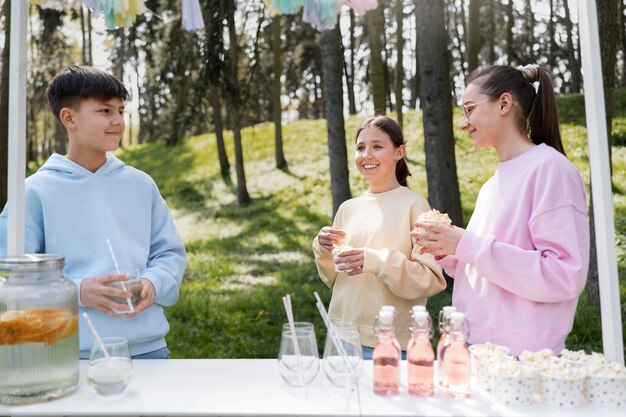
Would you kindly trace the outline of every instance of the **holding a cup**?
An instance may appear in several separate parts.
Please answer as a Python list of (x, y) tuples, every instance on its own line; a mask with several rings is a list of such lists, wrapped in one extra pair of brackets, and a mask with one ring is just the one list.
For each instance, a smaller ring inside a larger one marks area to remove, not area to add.
[(131, 293), (130, 298), (112, 296), (114, 297), (109, 297), (116, 303), (124, 306), (126, 308), (120, 309), (113, 306), (112, 310), (117, 313), (124, 314), (132, 313), (136, 311), (136, 307), (140, 301), (143, 285), (139, 273), (141, 272), (137, 269), (130, 270), (125, 270), (113, 272), (112, 274), (121, 275), (128, 278), (128, 280), (113, 281), (106, 285), (110, 287), (120, 289)]

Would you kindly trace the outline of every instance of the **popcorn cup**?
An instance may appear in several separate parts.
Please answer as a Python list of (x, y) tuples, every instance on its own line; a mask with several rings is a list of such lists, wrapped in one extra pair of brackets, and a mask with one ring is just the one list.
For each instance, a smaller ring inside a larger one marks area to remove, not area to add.
[[(508, 405), (524, 405), (531, 404), (535, 393), (535, 389), (537, 374), (536, 370), (530, 370), (519, 375), (514, 376), (498, 373), (493, 373), (493, 393), (497, 400)], [(524, 365), (528, 369), (533, 369)]]
[(496, 364), (514, 359), (507, 355), (509, 349), (503, 346), (487, 343), (485, 344), (470, 345), (469, 349), (471, 358), (471, 371), (474, 379), (479, 387), (487, 391), (491, 391), (493, 383), (491, 368)]
[[(435, 221), (421, 220), (417, 220), (421, 223), (432, 225), (449, 226), (451, 225), (451, 221)], [(427, 232), (425, 229), (420, 227), (419, 229), (418, 227), (418, 231), (422, 233)]]
[(338, 254), (345, 251), (352, 249), (352, 247), (348, 245), (344, 244), (340, 245), (336, 245), (333, 249), (332, 252), (334, 264), (335, 271), (338, 272), (344, 272), (346, 273), (351, 271), (349, 270), (340, 270), (338, 269), (340, 265), (344, 265), (341, 263), (337, 263), (338, 259)]
[(618, 376), (599, 376), (591, 375), (587, 377), (585, 384), (585, 396), (587, 401), (595, 405), (606, 406), (620, 406), (626, 403), (626, 375)]
[(572, 375), (564, 376), (556, 376), (552, 374), (547, 374), (543, 373), (540, 375), (541, 385), (541, 390), (543, 399), (546, 403), (562, 407), (575, 407), (580, 405), (583, 400), (583, 393), (585, 377), (584, 373), (578, 372), (576, 376)]

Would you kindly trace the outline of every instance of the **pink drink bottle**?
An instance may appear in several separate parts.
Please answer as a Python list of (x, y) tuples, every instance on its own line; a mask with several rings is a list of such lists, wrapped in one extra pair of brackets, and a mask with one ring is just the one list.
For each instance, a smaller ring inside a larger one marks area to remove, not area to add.
[(464, 328), (464, 314), (460, 312), (454, 312), (450, 314), (450, 321), (449, 334), (450, 344), (445, 353), (444, 360), (444, 371), (446, 375), (447, 385), (445, 389), (447, 394), (455, 398), (467, 398), (470, 394), (470, 355), (465, 341)]
[(437, 346), (437, 377), (439, 386), (445, 388), (447, 385), (446, 375), (444, 369), (445, 364), (444, 361), (445, 354), (450, 342), (448, 335), (448, 331), (450, 316), (451, 313), (456, 311), (456, 307), (452, 306), (444, 306), (439, 314), (439, 323), (440, 337)]
[(396, 332), (396, 323), (394, 311), (380, 309), (375, 328), (375, 332), (378, 339), (376, 346), (373, 352), (373, 359), (374, 371), (373, 375), (374, 385), (374, 393), (380, 395), (390, 396), (399, 394), (399, 374), (400, 350), (396, 345), (397, 342), (395, 338)]
[(415, 313), (422, 311), (427, 311), (425, 306), (421, 305), (416, 305), (412, 307), (410, 314), (411, 318), (409, 322), (409, 329), (410, 337), (406, 350), (407, 354), (410, 349), (413, 343), (414, 327), (414, 319)]
[(433, 387), (434, 375), (434, 363), (435, 355), (430, 340), (431, 324), (428, 312), (414, 310), (412, 316), (411, 330), (412, 334), (411, 340), (407, 349), (408, 371), (408, 385), (410, 394), (418, 396), (432, 396), (434, 393)]

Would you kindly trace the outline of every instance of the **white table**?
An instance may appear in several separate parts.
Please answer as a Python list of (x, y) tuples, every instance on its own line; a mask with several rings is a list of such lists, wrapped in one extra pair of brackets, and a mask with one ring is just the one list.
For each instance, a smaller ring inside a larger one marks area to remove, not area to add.
[[(204, 416), (331, 416), (336, 415), (359, 416), (359, 407), (356, 392), (332, 387), (321, 370), (311, 385), (305, 388), (291, 388), (283, 382), (277, 370), (277, 361), (268, 359), (237, 360), (133, 360), (134, 372), (133, 380), (126, 392), (116, 399), (98, 396), (86, 382), (87, 361), (81, 361), (79, 390), (68, 396), (54, 401), (26, 406), (0, 408), (0, 415), (25, 416)], [(430, 398), (420, 398), (409, 396), (404, 385), (397, 397), (381, 397), (372, 393), (372, 361), (366, 361), (364, 372), (359, 382), (361, 416), (368, 416), (537, 416), (578, 416), (583, 417), (626, 416), (626, 407), (602, 407), (587, 405), (575, 408), (560, 408), (543, 404), (516, 407), (501, 405), (484, 392), (473, 390), (471, 399), (455, 400), (438, 394)], [(402, 362), (402, 371), (405, 376), (406, 361)]]

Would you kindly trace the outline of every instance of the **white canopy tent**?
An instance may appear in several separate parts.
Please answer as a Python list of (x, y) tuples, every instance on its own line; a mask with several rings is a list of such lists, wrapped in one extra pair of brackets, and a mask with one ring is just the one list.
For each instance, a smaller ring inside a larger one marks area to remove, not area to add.
[[(621, 319), (619, 283), (615, 245), (615, 235), (607, 138), (597, 15), (595, 1), (578, 0), (579, 27), (585, 91), (585, 103), (588, 141), (595, 220), (601, 305), (603, 343), (605, 356), (610, 360), (624, 364), (623, 341)], [(24, 253), (24, 191), (25, 169), (26, 83), (27, 16), (28, 12), (26, 0), (11, 1), (10, 91), (8, 195), (9, 207), (8, 248), (9, 255), (18, 255)]]

